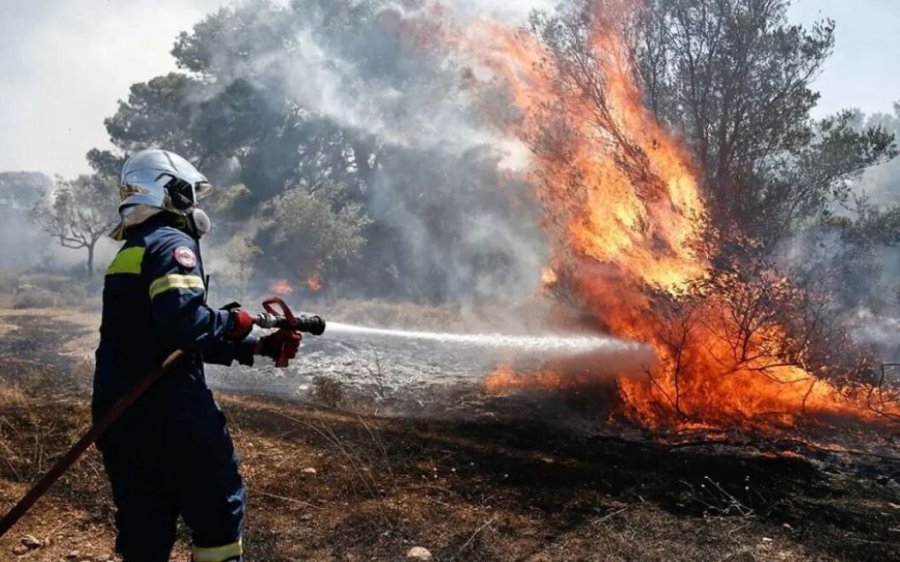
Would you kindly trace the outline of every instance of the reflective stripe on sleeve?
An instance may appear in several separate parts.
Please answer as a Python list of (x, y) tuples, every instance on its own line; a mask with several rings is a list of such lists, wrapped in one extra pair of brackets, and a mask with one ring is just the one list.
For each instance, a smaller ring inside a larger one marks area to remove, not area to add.
[(145, 251), (145, 247), (130, 247), (121, 250), (116, 256), (106, 272), (107, 275), (118, 274), (141, 274), (141, 266)]
[(149, 295), (151, 300), (161, 293), (175, 289), (190, 289), (205, 290), (205, 285), (201, 276), (192, 275), (168, 274), (158, 278), (151, 283), (149, 289)]
[(194, 546), (192, 549), (193, 559), (194, 562), (224, 562), (230, 559), (241, 557), (243, 552), (241, 539), (231, 544), (215, 547), (206, 548)]

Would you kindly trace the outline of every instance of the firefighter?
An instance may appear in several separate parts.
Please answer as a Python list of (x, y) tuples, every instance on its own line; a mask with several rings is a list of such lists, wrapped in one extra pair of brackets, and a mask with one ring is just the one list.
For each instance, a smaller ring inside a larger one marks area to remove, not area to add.
[(117, 548), (126, 562), (168, 562), (175, 539), (177, 518), (181, 516), (191, 532), (194, 562), (233, 562), (242, 560), (241, 532), (247, 494), (239, 471), (237, 457), (223, 415), (205, 381), (204, 363), (252, 365), (254, 354), (276, 358), (284, 346), (292, 358), (299, 347), (299, 335), (283, 330), (261, 338), (251, 336), (252, 320), (248, 313), (237, 308), (213, 309), (205, 304), (206, 282), (198, 241), (210, 228), (208, 216), (197, 208), (197, 198), (212, 188), (206, 178), (186, 160), (168, 151), (152, 149), (135, 153), (122, 167), (120, 223), (110, 236), (125, 243), (107, 270), (104, 284), (102, 320), (93, 389), (92, 410), (95, 421), (140, 378), (155, 368), (176, 349), (184, 350), (187, 356), (133, 405), (98, 443), (116, 504)]

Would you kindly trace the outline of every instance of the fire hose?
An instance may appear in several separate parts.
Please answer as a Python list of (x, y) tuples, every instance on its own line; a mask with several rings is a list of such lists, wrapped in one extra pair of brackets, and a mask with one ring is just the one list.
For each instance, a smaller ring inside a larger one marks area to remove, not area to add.
[[(81, 456), (84, 452), (118, 420), (120, 416), (152, 386), (188, 354), (182, 350), (177, 350), (169, 355), (160, 366), (140, 379), (120, 398), (91, 427), (22, 498), (0, 521), (0, 537), (4, 536), (11, 528)], [(253, 323), (261, 328), (303, 332), (318, 336), (325, 332), (325, 320), (318, 316), (295, 315), (282, 299), (273, 297), (263, 302), (264, 313), (253, 316)], [(289, 360), (284, 349), (276, 360), (276, 366), (282, 368), (287, 366)]]

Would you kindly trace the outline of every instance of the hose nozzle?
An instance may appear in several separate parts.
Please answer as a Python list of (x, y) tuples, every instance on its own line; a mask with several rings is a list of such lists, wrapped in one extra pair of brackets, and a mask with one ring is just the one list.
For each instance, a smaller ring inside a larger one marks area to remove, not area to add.
[(317, 315), (300, 315), (295, 318), (294, 330), (307, 333), (318, 336), (324, 334), (326, 327), (326, 323), (324, 319)]
[[(256, 315), (253, 320), (254, 324), (262, 328), (273, 329), (271, 328), (286, 329), (318, 336), (323, 334), (326, 328), (326, 322), (321, 316), (315, 315), (294, 314), (280, 298), (270, 298), (263, 303), (266, 312)], [(281, 315), (274, 309), (274, 305), (281, 306)]]

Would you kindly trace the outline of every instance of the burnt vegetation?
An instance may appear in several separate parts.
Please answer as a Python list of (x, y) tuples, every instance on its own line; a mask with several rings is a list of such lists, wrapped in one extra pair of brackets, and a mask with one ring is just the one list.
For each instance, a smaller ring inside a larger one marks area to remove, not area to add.
[[(275, 562), (294, 560), (399, 560), (414, 545), (426, 546), (437, 560), (482, 561), (531, 560), (889, 560), (900, 556), (896, 534), (900, 519), (900, 460), (888, 454), (817, 446), (798, 441), (732, 436), (725, 440), (685, 436), (663, 443), (573, 431), (567, 422), (516, 416), (506, 407), (480, 420), (438, 419), (391, 419), (351, 414), (269, 398), (228, 395), (222, 399), (242, 460), (252, 503), (245, 540), (248, 559)], [(11, 314), (3, 320), (22, 327), (0, 345), (4, 389), (0, 397), (0, 503), (10, 504), (87, 428), (85, 370), (58, 354), (35, 354), (31, 344), (64, 341), (88, 329), (85, 325)], [(92, 450), (10, 535), (0, 540), (0, 552), (12, 559), (59, 560), (77, 551), (81, 559), (112, 560), (113, 506), (98, 454)], [(29, 549), (19, 539), (35, 537)]]

